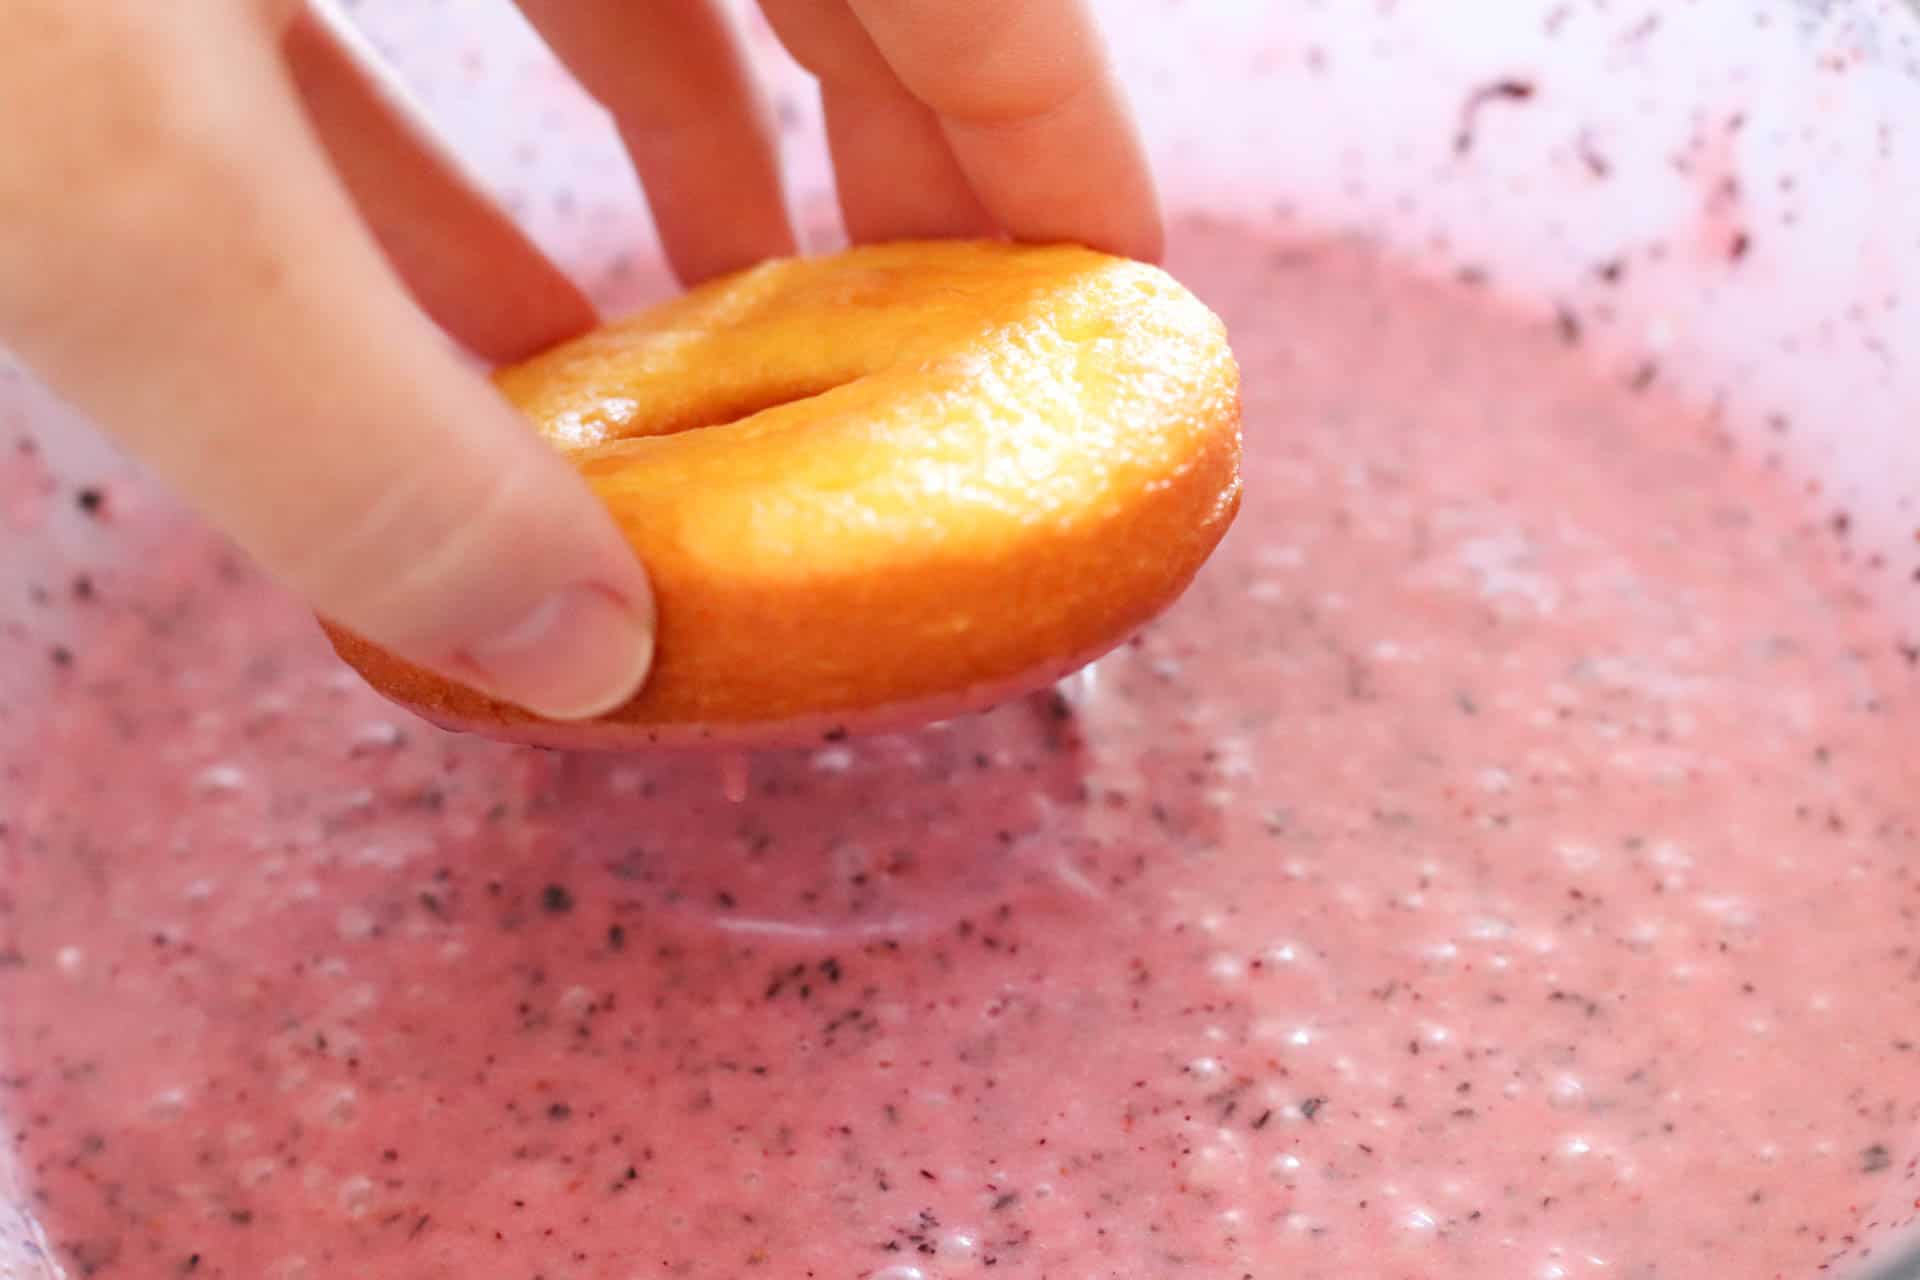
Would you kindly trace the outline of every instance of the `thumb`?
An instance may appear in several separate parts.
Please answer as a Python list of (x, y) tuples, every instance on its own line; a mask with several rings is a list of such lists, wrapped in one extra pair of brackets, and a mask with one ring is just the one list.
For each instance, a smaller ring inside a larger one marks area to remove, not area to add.
[[(0, 331), (46, 376), (330, 620), (403, 657), (549, 718), (589, 718), (631, 697), (652, 659), (653, 609), (645, 576), (611, 519), (570, 466), (537, 437), (409, 300), (324, 161), (263, 32), (195, 28), (157, 54), (165, 73), (128, 79), (148, 96), (130, 104), (107, 92), (82, 101), (58, 131), (0, 122), (0, 148), (11, 160), (0, 180)], [(60, 42), (26, 74), (59, 76)]]

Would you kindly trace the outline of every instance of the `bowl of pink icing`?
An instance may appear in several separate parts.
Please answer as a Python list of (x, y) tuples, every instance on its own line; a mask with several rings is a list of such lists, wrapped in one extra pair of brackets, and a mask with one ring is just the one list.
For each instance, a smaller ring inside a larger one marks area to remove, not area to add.
[[(0, 1277), (542, 1277), (546, 1280), (1413, 1277), (1429, 1280), (1868, 1275), (1920, 1212), (1920, 373), (1920, 240), (1901, 211), (1920, 182), (1920, 23), (1903, 3), (1607, 7), (1533, 0), (1461, 8), (1115, 0), (1111, 34), (1160, 162), (1172, 226), (1168, 266), (1227, 320), (1245, 376), (1246, 508), (1221, 552), (1173, 612), (1058, 692), (917, 732), (761, 754), (724, 788), (707, 758), (576, 756), (467, 739), (406, 718), (338, 666), (302, 611), (9, 363), (0, 363)], [(612, 135), (508, 11), (407, 1), (359, 13), (451, 138), (603, 303), (625, 308), (666, 288)], [(799, 201), (834, 242), (815, 99), (758, 26)]]

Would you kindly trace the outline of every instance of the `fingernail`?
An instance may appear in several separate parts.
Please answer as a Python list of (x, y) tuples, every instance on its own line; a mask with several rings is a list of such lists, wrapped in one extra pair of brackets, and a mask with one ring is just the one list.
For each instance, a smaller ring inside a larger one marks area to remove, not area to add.
[(635, 695), (651, 667), (655, 647), (652, 620), (617, 594), (596, 584), (582, 584), (559, 590), (534, 607), (523, 619), (492, 639), (463, 651), (460, 658), (486, 692), (552, 720), (583, 720), (609, 712)]

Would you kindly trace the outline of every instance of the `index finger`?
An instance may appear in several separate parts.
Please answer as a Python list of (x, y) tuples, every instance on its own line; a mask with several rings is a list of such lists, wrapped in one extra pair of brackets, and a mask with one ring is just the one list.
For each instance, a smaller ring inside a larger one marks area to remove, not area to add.
[(1144, 260), (1159, 257), (1163, 236), (1160, 208), (1143, 144), (1086, 0), (849, 0), (899, 81), (939, 116), (956, 158), (985, 207), (1013, 237), (1033, 241), (1070, 241)]

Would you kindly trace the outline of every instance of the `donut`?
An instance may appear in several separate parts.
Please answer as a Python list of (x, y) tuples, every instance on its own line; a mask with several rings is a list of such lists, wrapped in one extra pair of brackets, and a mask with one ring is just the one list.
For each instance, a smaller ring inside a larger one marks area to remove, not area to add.
[(1180, 597), (1228, 529), (1241, 501), (1239, 375), (1220, 320), (1161, 269), (1077, 247), (945, 242), (889, 244), (759, 265), (494, 373), (495, 385), (584, 476), (651, 573), (659, 616), (655, 666), (638, 696), (599, 719), (559, 725), (417, 667), (323, 620), (336, 651), (386, 696), (442, 725), (542, 745), (575, 748), (795, 742), (901, 727), (979, 710), (1067, 675), (1113, 648)]

